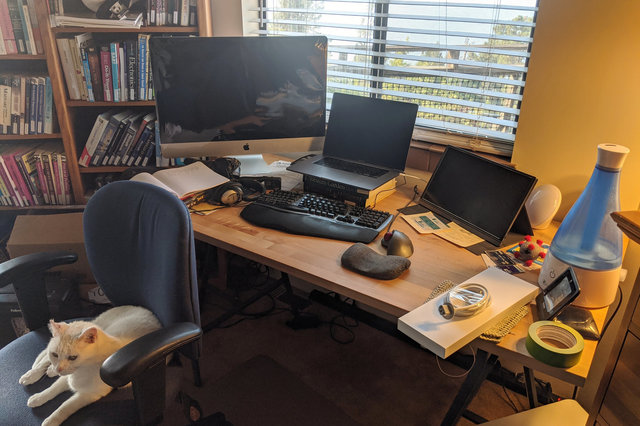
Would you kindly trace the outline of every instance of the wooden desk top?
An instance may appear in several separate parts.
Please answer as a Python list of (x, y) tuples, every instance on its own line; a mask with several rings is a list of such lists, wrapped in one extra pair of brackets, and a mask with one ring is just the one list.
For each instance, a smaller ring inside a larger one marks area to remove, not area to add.
[[(340, 263), (341, 254), (354, 243), (288, 234), (280, 231), (252, 226), (238, 215), (243, 207), (233, 207), (219, 210), (207, 216), (191, 215), (196, 239), (207, 242), (215, 246), (266, 265), (329, 290), (354, 299), (396, 317), (400, 316), (422, 304), (438, 284), (447, 279), (458, 284), (486, 268), (481, 258), (434, 235), (419, 235), (403, 219), (397, 218), (392, 227), (407, 234), (412, 240), (415, 249), (410, 269), (397, 279), (389, 281), (372, 279), (343, 268)], [(393, 194), (380, 202), (375, 208), (395, 213), (397, 207), (403, 207), (409, 200), (414, 184), (419, 181), (415, 180), (400, 188)], [(369, 246), (383, 254), (385, 253), (380, 244), (381, 235)]]
[[(238, 215), (243, 207), (232, 207), (219, 210), (207, 216), (191, 215), (196, 239), (207, 242), (226, 251), (237, 254), (358, 301), (395, 317), (399, 317), (423, 304), (432, 291), (444, 280), (450, 280), (457, 284), (487, 268), (481, 258), (434, 235), (420, 235), (400, 217), (394, 222), (393, 227), (407, 234), (412, 240), (415, 249), (410, 269), (397, 279), (389, 281), (372, 279), (343, 268), (340, 263), (341, 254), (353, 243), (334, 240), (288, 234), (280, 231), (252, 226)], [(473, 345), (489, 352), (517, 361), (535, 370), (544, 372), (574, 385), (583, 386), (595, 352), (596, 342), (586, 341), (581, 363), (569, 369), (562, 369), (549, 366), (534, 359), (527, 352), (524, 343), (532, 319), (530, 315), (516, 326), (513, 331), (499, 345), (476, 338)], [(407, 184), (399, 187), (394, 194), (379, 203), (375, 208), (395, 213), (397, 208), (405, 206), (412, 195), (414, 185), (424, 189), (424, 183), (417, 179), (408, 178)], [(535, 235), (548, 243), (557, 229), (556, 225)], [(519, 277), (536, 284), (538, 271), (522, 273)], [(593, 312), (599, 327), (603, 325), (606, 308)], [(368, 245), (383, 254), (385, 253), (380, 244), (381, 235)]]

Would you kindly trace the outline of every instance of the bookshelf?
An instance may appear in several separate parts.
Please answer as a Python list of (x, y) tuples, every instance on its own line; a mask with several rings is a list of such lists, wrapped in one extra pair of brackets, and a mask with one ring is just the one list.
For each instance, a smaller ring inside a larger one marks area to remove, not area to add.
[(69, 96), (62, 63), (57, 43), (57, 39), (86, 33), (90, 33), (98, 39), (107, 39), (111, 37), (130, 36), (137, 34), (164, 34), (212, 36), (211, 12), (208, 0), (197, 0), (197, 26), (144, 26), (140, 28), (97, 28), (75, 27), (51, 27), (46, 2), (36, 2), (37, 19), (48, 24), (41, 26), (45, 54), (43, 59), (49, 70), (60, 131), (58, 136), (64, 147), (75, 204), (85, 204), (97, 186), (96, 180), (104, 175), (115, 175), (127, 169), (127, 166), (102, 166), (82, 167), (77, 162), (98, 115), (110, 109), (122, 110), (127, 109), (143, 112), (153, 111), (156, 102), (152, 100), (141, 100), (121, 102), (72, 100)]
[[(34, 145), (43, 142), (50, 142), (59, 150), (62, 144), (62, 134), (57, 129), (56, 118), (53, 109), (49, 109), (49, 126), (36, 130), (29, 127), (29, 118), (25, 114), (24, 105), (28, 103), (25, 99), (25, 91), (29, 93), (32, 77), (38, 77), (49, 78), (51, 73), (43, 47), (39, 21), (35, 20), (35, 2), (17, 1), (8, 2), (4, 1), (0, 13), (0, 23), (3, 27), (1, 32), (3, 39), (2, 53), (0, 55), (0, 76), (3, 84), (8, 84), (12, 85), (9, 92), (9, 104), (5, 105), (3, 97), (3, 114), (11, 114), (11, 125), (0, 132), (0, 149), (4, 153), (11, 150)], [(21, 53), (14, 53), (9, 51), (8, 37), (14, 43), (14, 51), (19, 50), (15, 23), (10, 15), (16, 11), (11, 9), (20, 6), (24, 7), (21, 21), (19, 27), (22, 34), (23, 46), (29, 45), (29, 50)], [(36, 205), (22, 205), (16, 203), (11, 205), (0, 205), (0, 212), (26, 210), (54, 210), (70, 208), (72, 203), (65, 205), (48, 204)], [(12, 121), (21, 115), (14, 110), (16, 87), (23, 90), (19, 97), (23, 110), (19, 121)], [(3, 175), (2, 194), (3, 202), (14, 203), (5, 184), (9, 184), (7, 176)], [(36, 197), (30, 190), (32, 201)], [(50, 97), (49, 106), (53, 105)], [(27, 173), (23, 167), (22, 173)]]

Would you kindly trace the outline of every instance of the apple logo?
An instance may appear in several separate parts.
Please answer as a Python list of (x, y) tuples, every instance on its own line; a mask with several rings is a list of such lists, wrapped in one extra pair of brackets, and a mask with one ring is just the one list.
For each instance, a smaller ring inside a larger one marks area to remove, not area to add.
[(243, 149), (246, 151), (250, 150), (250, 147), (248, 143), (246, 143), (243, 145)]

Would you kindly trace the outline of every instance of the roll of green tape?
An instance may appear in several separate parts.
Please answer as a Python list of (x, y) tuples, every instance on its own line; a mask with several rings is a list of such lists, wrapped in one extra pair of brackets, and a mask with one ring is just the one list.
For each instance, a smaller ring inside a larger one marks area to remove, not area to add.
[(562, 323), (553, 321), (537, 321), (530, 325), (526, 342), (526, 347), (529, 353), (536, 359), (549, 365), (557, 367), (566, 368), (570, 367), (578, 363), (581, 357), (584, 346), (584, 341), (581, 335), (574, 329)]

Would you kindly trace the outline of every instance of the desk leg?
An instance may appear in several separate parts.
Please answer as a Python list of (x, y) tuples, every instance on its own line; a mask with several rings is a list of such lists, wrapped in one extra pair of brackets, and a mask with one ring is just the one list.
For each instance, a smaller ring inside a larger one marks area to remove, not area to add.
[(469, 404), (473, 399), (477, 393), (482, 383), (496, 364), (498, 360), (497, 355), (490, 355), (485, 351), (479, 349), (476, 355), (475, 362), (471, 370), (468, 374), (443, 420), (441, 425), (445, 426), (454, 425), (457, 423)]
[(533, 370), (525, 366), (524, 367), (524, 374), (525, 378), (526, 390), (530, 407), (531, 408), (537, 408), (538, 404), (536, 384)]

